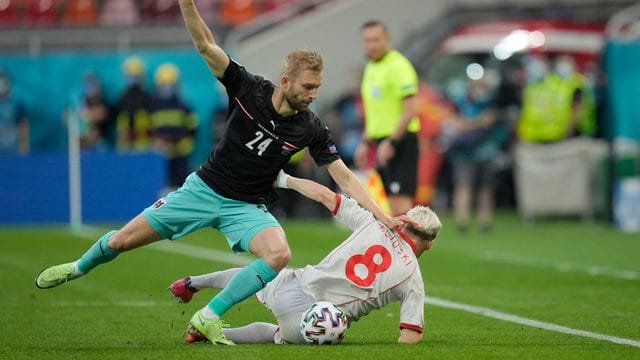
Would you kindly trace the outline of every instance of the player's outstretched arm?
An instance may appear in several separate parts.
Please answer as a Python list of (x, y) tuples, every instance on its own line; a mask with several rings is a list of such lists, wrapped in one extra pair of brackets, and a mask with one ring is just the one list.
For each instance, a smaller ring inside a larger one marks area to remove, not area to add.
[(337, 194), (326, 187), (325, 186), (310, 180), (294, 177), (287, 174), (281, 170), (277, 178), (276, 183), (278, 187), (291, 189), (312, 200), (316, 201), (322, 204), (332, 212), (335, 208), (337, 202), (336, 198)]
[(405, 344), (415, 344), (421, 341), (422, 340), (423, 334), (413, 330), (409, 329), (402, 329), (401, 332), (400, 336), (398, 340), (398, 343)]
[(229, 57), (216, 42), (211, 31), (199, 14), (193, 0), (180, 0), (179, 3), (182, 15), (193, 42), (197, 50), (202, 56), (215, 76), (219, 78), (223, 76), (224, 72), (229, 64)]
[(398, 218), (393, 218), (386, 214), (380, 207), (371, 197), (356, 175), (346, 166), (342, 160), (337, 160), (325, 166), (334, 180), (344, 192), (354, 199), (363, 207), (368, 210), (379, 220), (391, 229), (401, 226), (404, 222)]

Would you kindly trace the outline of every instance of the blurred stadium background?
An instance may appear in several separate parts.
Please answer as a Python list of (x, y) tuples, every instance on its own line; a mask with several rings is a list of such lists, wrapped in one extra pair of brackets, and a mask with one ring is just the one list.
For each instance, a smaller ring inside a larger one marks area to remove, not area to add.
[[(197, 6), (227, 52), (253, 72), (277, 80), (283, 54), (296, 47), (320, 49), (326, 60), (325, 78), (314, 110), (329, 125), (344, 159), (349, 165), (363, 126), (358, 84), (365, 59), (360, 47), (359, 26), (373, 17), (387, 22), (395, 47), (409, 57), (421, 78), (421, 151), (416, 202), (432, 206), (446, 221), (441, 243), (423, 261), (428, 293), (439, 297), (629, 340), (632, 346), (572, 335), (544, 335), (523, 326), (446, 312), (444, 305), (427, 312), (428, 331), (421, 351), (445, 357), (482, 357), (638, 358), (640, 278), (640, 102), (636, 99), (640, 77), (640, 2), (617, 0), (490, 0), (474, 1), (400, 0), (199, 0)], [(156, 278), (156, 272), (140, 273), (145, 292), (158, 296), (164, 285), (180, 275), (229, 265), (205, 254), (203, 260), (152, 253), (137, 254), (115, 275), (96, 272), (96, 278), (54, 295), (36, 293), (29, 281), (41, 267), (78, 253), (88, 244), (79, 240), (106, 224), (120, 224), (153, 202), (172, 185), (166, 171), (171, 163), (143, 136), (141, 144), (121, 143), (122, 95), (136, 77), (150, 98), (160, 92), (164, 81), (174, 85), (197, 123), (186, 157), (192, 170), (205, 160), (220, 134), (220, 117), (226, 106), (225, 94), (195, 50), (182, 23), (176, 0), (0, 0), (0, 86), (10, 96), (0, 96), (0, 143), (19, 145), (0, 154), (0, 239), (2, 276), (13, 290), (1, 289), (9, 305), (1, 305), (0, 322), (25, 325), (3, 327), (0, 354), (4, 358), (58, 358), (101, 354), (100, 336), (112, 341), (109, 357), (126, 357), (126, 348), (140, 355), (179, 356), (158, 342), (166, 339), (175, 348), (182, 324), (168, 331), (159, 312), (171, 313), (170, 322), (186, 320), (155, 297), (144, 312), (163, 335), (128, 341), (146, 331), (138, 322), (126, 332), (127, 341), (116, 335), (146, 306), (129, 271), (148, 267), (167, 270)], [(468, 84), (479, 79), (489, 82), (502, 122), (508, 125), (509, 135), (497, 164), (496, 204), (499, 210), (492, 233), (457, 233), (451, 216), (452, 176), (446, 153), (448, 119), (456, 114), (454, 99), (467, 91)], [(530, 146), (517, 133), (531, 59), (571, 55), (584, 81), (583, 99), (590, 95), (595, 126), (581, 138)], [(328, 220), (325, 210), (287, 192), (272, 208), (290, 234), (296, 267), (318, 259), (345, 235)], [(74, 302), (93, 309), (87, 317), (115, 310), (98, 332), (72, 320), (66, 345), (57, 346), (54, 339), (42, 340), (63, 331), (59, 322), (75, 315)], [(301, 155), (290, 164), (290, 171), (332, 186), (327, 174)], [(212, 232), (184, 239), (187, 245), (226, 249)], [(357, 326), (345, 343), (375, 345), (378, 338)], [(269, 319), (269, 315), (251, 301), (237, 320)], [(387, 310), (367, 322), (369, 328), (390, 323)], [(157, 70), (165, 63), (174, 64), (178, 73), (161, 73)], [(272, 349), (269, 356), (301, 356)], [(386, 346), (395, 340), (376, 328)], [(31, 321), (53, 310), (51, 321)], [(395, 357), (392, 346), (378, 350)], [(200, 347), (190, 356), (207, 356)], [(243, 356), (262, 351), (252, 347)], [(11, 130), (11, 116), (19, 120)]]

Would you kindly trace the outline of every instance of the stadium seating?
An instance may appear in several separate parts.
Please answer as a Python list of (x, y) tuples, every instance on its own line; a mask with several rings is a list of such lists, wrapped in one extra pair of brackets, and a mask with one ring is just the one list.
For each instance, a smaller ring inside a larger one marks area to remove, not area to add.
[(55, 25), (58, 20), (58, 9), (61, 1), (51, 0), (28, 0), (27, 5), (26, 12), (24, 21), (27, 25), (40, 26)]
[[(158, 23), (163, 24), (180, 22), (180, 12), (178, 0), (0, 0), (0, 27), (10, 28), (24, 25), (29, 26), (64, 26), (71, 25), (94, 26), (134, 26), (142, 21), (146, 23)], [(275, 10), (279, 10), (295, 4), (295, 0), (210, 0), (198, 2), (198, 9), (203, 19), (209, 24), (233, 26), (241, 25), (251, 21), (259, 15)]]
[(285, 6), (289, 6), (295, 2), (292, 0), (263, 0), (262, 3), (262, 12), (266, 13), (267, 12), (279, 9)]
[(104, 25), (113, 26), (134, 25), (140, 21), (140, 13), (136, 3), (132, 0), (105, 0), (100, 17), (100, 23)]
[(98, 9), (98, 4), (96, 0), (67, 0), (64, 9), (62, 20), (66, 25), (92, 25), (97, 23), (99, 10)]
[(218, 22), (219, 10), (219, 1), (204, 1), (198, 3), (198, 10), (201, 16), (206, 23), (210, 24)]
[(7, 26), (15, 26), (18, 22), (18, 0), (0, 0), (0, 26), (4, 27)]
[(225, 24), (234, 26), (246, 23), (254, 19), (259, 13), (259, 8), (258, 3), (254, 0), (223, 0), (220, 11), (220, 21)]
[(179, 5), (177, 0), (145, 0), (142, 6), (143, 20), (151, 22), (176, 22), (180, 16), (180, 12)]

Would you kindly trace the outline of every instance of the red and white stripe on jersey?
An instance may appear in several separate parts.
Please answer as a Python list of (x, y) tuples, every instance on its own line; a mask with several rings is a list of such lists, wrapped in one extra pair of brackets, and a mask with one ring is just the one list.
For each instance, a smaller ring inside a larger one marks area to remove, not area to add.
[(338, 212), (339, 209), (342, 202), (342, 197), (340, 194), (336, 194), (336, 203), (334, 208), (331, 213), (333, 216), (337, 216)]

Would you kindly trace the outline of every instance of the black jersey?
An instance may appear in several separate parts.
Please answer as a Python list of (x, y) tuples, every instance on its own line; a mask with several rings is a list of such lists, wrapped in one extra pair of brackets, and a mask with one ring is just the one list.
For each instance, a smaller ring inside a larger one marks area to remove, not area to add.
[(278, 198), (273, 186), (278, 173), (294, 154), (308, 146), (311, 155), (318, 166), (326, 165), (340, 158), (338, 152), (327, 127), (310, 111), (302, 111), (293, 116), (283, 117), (276, 112), (271, 100), (275, 85), (262, 77), (251, 74), (243, 67), (231, 60), (220, 81), (225, 85), (229, 100), (229, 108), (223, 134), (215, 149), (197, 171), (198, 176), (215, 191), (224, 197), (252, 203), (270, 203)]

